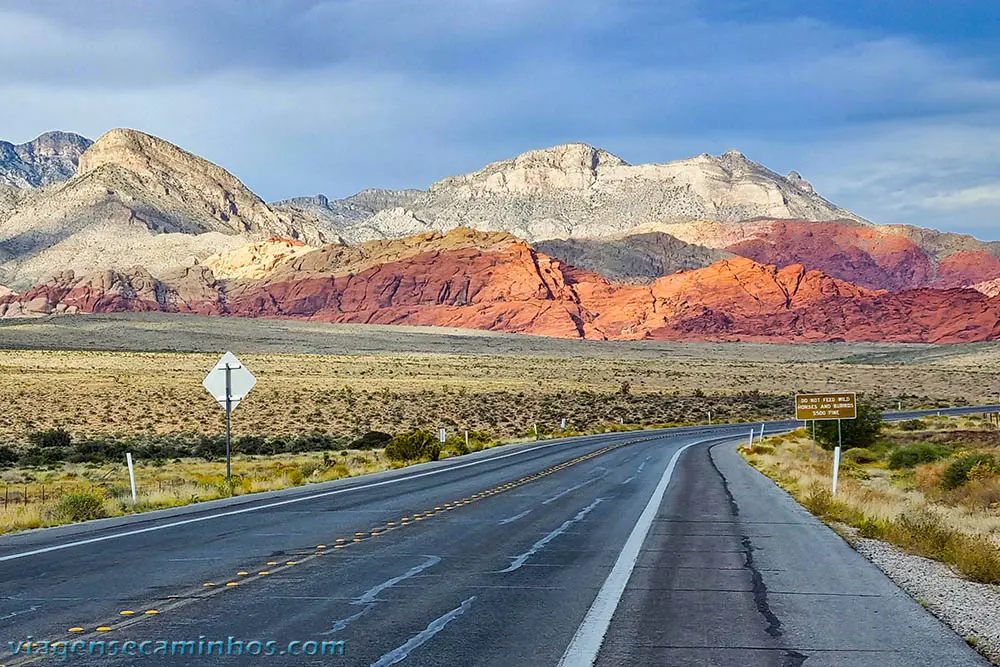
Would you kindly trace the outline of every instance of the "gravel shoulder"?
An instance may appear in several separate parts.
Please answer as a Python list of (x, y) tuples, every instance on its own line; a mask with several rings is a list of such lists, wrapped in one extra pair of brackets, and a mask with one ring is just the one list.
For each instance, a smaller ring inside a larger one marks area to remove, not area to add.
[(977, 649), (994, 664), (1000, 664), (1000, 586), (970, 582), (959, 576), (943, 563), (907, 553), (888, 543), (877, 540), (859, 537), (853, 528), (839, 524), (836, 529), (846, 536), (855, 549), (883, 571), (889, 578)]

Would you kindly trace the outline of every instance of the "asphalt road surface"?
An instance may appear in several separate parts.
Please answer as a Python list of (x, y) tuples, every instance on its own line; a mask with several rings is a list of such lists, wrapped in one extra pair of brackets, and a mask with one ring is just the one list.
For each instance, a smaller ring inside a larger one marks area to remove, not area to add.
[[(165, 665), (566, 666), (603, 665), (954, 666), (987, 664), (970, 647), (735, 453), (735, 445), (749, 436), (748, 424), (594, 436), (513, 446), (371, 476), (147, 514), (0, 537), (0, 664)], [(769, 423), (768, 432), (786, 430), (795, 422)], [(35, 642), (33, 658), (25, 659), (27, 642)]]

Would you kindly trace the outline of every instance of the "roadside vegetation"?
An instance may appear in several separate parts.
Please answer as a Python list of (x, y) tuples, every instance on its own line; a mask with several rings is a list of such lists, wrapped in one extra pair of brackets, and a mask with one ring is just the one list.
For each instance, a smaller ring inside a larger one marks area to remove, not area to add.
[(841, 530), (849, 539), (852, 534), (889, 542), (910, 553), (945, 562), (971, 581), (1000, 585), (1000, 430), (995, 420), (981, 416), (948, 418), (934, 416), (886, 426), (861, 442), (854, 442), (843, 451), (840, 479), (835, 499), (831, 493), (832, 456), (829, 437), (820, 439), (820, 446), (813, 445), (809, 428), (769, 438), (751, 448), (740, 449), (749, 462), (778, 483), (810, 511)]
[[(590, 433), (708, 423), (750, 421), (787, 417), (797, 382), (811, 373), (822, 372), (830, 384), (864, 376), (862, 366), (833, 363), (734, 361), (729, 347), (719, 347), (723, 357), (702, 360), (680, 350), (673, 356), (628, 353), (627, 345), (590, 356), (535, 356), (429, 353), (376, 353), (331, 355), (275, 354), (241, 355), (258, 377), (258, 385), (233, 415), (234, 484), (227, 489), (222, 476), (225, 452), (223, 412), (200, 384), (218, 355), (187, 353), (0, 350), (0, 532), (171, 506), (363, 474), (417, 462), (462, 455), (500, 443)], [(911, 395), (885, 395), (880, 405), (913, 408), (955, 404)], [(136, 460), (139, 498), (132, 502), (124, 461), (127, 452)], [(439, 444), (438, 429), (446, 428), (447, 441)]]

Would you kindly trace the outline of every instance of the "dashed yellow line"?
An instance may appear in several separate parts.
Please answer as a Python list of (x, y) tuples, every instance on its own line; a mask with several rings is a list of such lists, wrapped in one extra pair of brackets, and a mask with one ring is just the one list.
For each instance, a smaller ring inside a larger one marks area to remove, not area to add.
[[(403, 517), (397, 522), (391, 521), (380, 527), (376, 527), (367, 532), (356, 532), (354, 539), (336, 538), (334, 548), (343, 549), (398, 528), (402, 528), (437, 515), (484, 499), (537, 480), (581, 462), (597, 457), (607, 452), (643, 440), (632, 440), (609, 446), (544, 470), (478, 493), (437, 506), (430, 510)], [(203, 583), (202, 587), (210, 590), (203, 593), (184, 596), (172, 595), (167, 596), (172, 602), (159, 608), (168, 611), (239, 586), (236, 581), (229, 581), (221, 588), (214, 582)], [(137, 616), (133, 610), (124, 610), (118, 613), (124, 620), (117, 624), (97, 626), (93, 632), (104, 633), (131, 626), (144, 618), (160, 615), (161, 611), (157, 609), (149, 609)], [(290, 560), (273, 571), (282, 571), (326, 554), (327, 544), (316, 545), (316, 553), (301, 552), (304, 558), (297, 560)], [(271, 574), (272, 570), (259, 570), (254, 577), (247, 571), (238, 571), (237, 576), (249, 578), (242, 580), (248, 583)], [(68, 629), (69, 633), (78, 634), (87, 632), (83, 626), (75, 626)], [(268, 561), (266, 566), (273, 568), (279, 565), (278, 561)]]

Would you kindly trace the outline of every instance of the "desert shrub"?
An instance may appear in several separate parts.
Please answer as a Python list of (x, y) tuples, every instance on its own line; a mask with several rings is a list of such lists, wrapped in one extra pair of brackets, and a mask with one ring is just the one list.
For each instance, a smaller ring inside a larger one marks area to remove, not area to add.
[(106, 517), (103, 498), (98, 495), (91, 493), (78, 492), (65, 495), (60, 498), (55, 507), (54, 513), (60, 520), (69, 522), (96, 519)]
[(217, 458), (225, 455), (225, 440), (224, 436), (209, 436), (202, 435), (198, 439), (193, 449), (192, 453), (196, 456), (203, 458), (209, 462)]
[(424, 447), (423, 457), (436, 462), (440, 457), (442, 452), (442, 448), (439, 442), (435, 441)]
[(854, 479), (865, 480), (870, 479), (870, 476), (866, 469), (857, 463), (849, 459), (847, 459), (842, 461), (840, 474), (845, 477), (849, 477)]
[(900, 447), (891, 454), (888, 465), (892, 469), (910, 468), (920, 464), (929, 463), (945, 458), (952, 453), (952, 448), (948, 445), (925, 442), (919, 442)]
[(333, 479), (349, 477), (350, 475), (350, 471), (346, 465), (338, 464), (331, 467), (324, 476), (328, 479)]
[(988, 477), (977, 478), (972, 474), (977, 470), (973, 468), (966, 483), (946, 494), (948, 501), (960, 504), (976, 512), (988, 512), (1000, 507), (1000, 477), (992, 473)]
[(942, 478), (942, 486), (946, 489), (955, 489), (966, 483), (970, 478), (970, 473), (975, 478), (983, 478), (987, 472), (992, 473), (1000, 472), (1000, 463), (994, 455), (985, 453), (978, 453), (964, 456), (952, 462), (945, 471)]
[(421, 430), (414, 430), (395, 435), (385, 449), (386, 457), (394, 461), (404, 461), (425, 458), (436, 460), (440, 457), (441, 448), (435, 437), (429, 432)]
[(71, 445), (72, 441), (71, 435), (65, 430), (60, 428), (34, 432), (28, 435), (29, 442), (39, 448), (48, 448), (52, 447), (67, 448)]
[(353, 441), (349, 446), (353, 449), (365, 450), (380, 449), (386, 447), (391, 441), (393, 437), (391, 434), (378, 431), (368, 431), (360, 437)]
[(302, 469), (298, 467), (292, 467), (285, 471), (290, 483), (295, 486), (299, 486), (305, 484), (305, 475)]
[(878, 454), (872, 450), (867, 448), (852, 448), (844, 452), (843, 458), (858, 464), (872, 463), (878, 460), (879, 458)]
[(68, 448), (56, 447), (31, 447), (23, 452), (18, 459), (18, 464), (22, 466), (29, 467), (51, 465), (58, 463), (67, 459), (71, 452)]
[[(863, 448), (874, 444), (883, 426), (881, 411), (872, 401), (863, 396), (857, 396), (857, 418), (852, 420), (842, 420), (841, 425), (842, 446), (846, 448)], [(825, 449), (832, 450), (838, 445), (838, 426), (835, 420), (819, 421), (815, 424), (816, 441)]]
[(942, 461), (929, 464), (922, 464), (914, 468), (914, 483), (918, 489), (925, 490), (936, 489), (940, 486), (944, 471), (947, 466), (946, 462)]
[(315, 476), (317, 472), (321, 470), (323, 467), (322, 463), (313, 461), (303, 463), (298, 466), (304, 477), (308, 478)]
[(973, 581), (989, 584), (1000, 584), (1000, 552), (994, 544), (982, 536), (961, 536), (955, 552), (955, 564), (964, 575)]
[(4, 445), (0, 445), (0, 468), (12, 466), (19, 458), (18, 453), (11, 447)]
[(232, 445), (234, 451), (250, 455), (261, 455), (274, 454), (280, 451), (273, 448), (274, 442), (267, 439), (266, 437), (253, 435), (248, 435), (235, 438)]
[(465, 443), (464, 435), (453, 435), (448, 437), (444, 445), (444, 450), (452, 452), (458, 455), (464, 455), (470, 453), (470, 447), (467, 447)]
[(298, 436), (288, 442), (286, 449), (289, 452), (304, 452), (321, 451), (334, 448), (341, 444), (341, 439), (325, 434), (317, 432)]
[(927, 424), (923, 421), (919, 419), (904, 420), (898, 424), (899, 429), (905, 431), (915, 431), (924, 430), (927, 428)]

